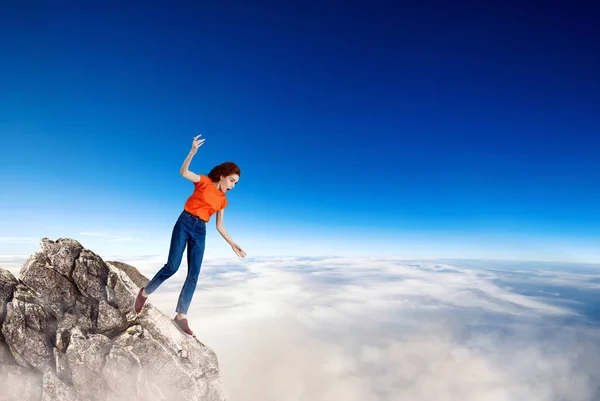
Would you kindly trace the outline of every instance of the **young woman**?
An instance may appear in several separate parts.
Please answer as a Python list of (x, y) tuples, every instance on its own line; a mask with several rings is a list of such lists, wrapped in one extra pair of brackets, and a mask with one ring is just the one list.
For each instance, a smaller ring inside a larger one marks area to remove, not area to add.
[(140, 313), (149, 295), (153, 293), (162, 283), (173, 275), (179, 267), (187, 244), (187, 251), (188, 273), (180, 295), (176, 309), (177, 314), (174, 321), (179, 328), (188, 335), (194, 335), (188, 325), (186, 315), (195, 289), (203, 258), (205, 247), (206, 225), (212, 215), (216, 212), (216, 228), (223, 237), (231, 246), (234, 252), (240, 257), (246, 257), (245, 253), (240, 246), (235, 243), (228, 234), (223, 224), (224, 216), (224, 209), (227, 205), (226, 193), (234, 188), (240, 178), (240, 169), (234, 162), (226, 162), (216, 166), (206, 175), (197, 175), (189, 170), (190, 162), (200, 146), (204, 143), (204, 139), (197, 139), (202, 135), (197, 135), (193, 140), (192, 147), (180, 170), (181, 175), (194, 183), (194, 192), (188, 197), (183, 210), (175, 224), (172, 233), (167, 263), (159, 270), (146, 287), (141, 288), (135, 302), (134, 309), (136, 313)]

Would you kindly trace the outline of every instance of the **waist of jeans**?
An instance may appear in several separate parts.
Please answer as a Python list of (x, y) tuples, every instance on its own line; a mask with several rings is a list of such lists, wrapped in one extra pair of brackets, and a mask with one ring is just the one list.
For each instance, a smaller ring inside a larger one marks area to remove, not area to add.
[(190, 216), (195, 219), (203, 223), (206, 223), (203, 219), (198, 216), (188, 212), (189, 211), (183, 210), (182, 214), (185, 215)]

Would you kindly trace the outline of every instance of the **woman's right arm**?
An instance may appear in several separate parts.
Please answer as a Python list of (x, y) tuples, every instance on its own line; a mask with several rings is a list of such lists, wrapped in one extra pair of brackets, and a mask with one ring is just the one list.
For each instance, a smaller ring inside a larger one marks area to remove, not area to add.
[(199, 136), (194, 137), (192, 148), (184, 161), (182, 166), (180, 169), (180, 174), (187, 179), (195, 183), (200, 182), (200, 176), (190, 171), (189, 168), (191, 161), (198, 149), (203, 143), (205, 139), (197, 139), (202, 135), (197, 135)]

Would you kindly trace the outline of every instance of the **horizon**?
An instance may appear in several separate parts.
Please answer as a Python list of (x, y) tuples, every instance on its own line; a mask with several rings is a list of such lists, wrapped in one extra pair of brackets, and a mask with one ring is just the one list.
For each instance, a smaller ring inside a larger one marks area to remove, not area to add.
[[(544, 267), (559, 270), (572, 269), (582, 269), (591, 273), (597, 272), (600, 268), (600, 263), (590, 262), (576, 262), (564, 260), (512, 259), (466, 258), (403, 258), (391, 256), (381, 256), (365, 255), (361, 256), (334, 254), (316, 254), (312, 256), (288, 254), (255, 255), (240, 259), (225, 252), (219, 253), (213, 252), (205, 255), (203, 265), (210, 265), (214, 263), (254, 263), (272, 260), (298, 261), (313, 260), (351, 260), (355, 262), (385, 262), (410, 263), (443, 264), (459, 266), (465, 268), (477, 266), (489, 268), (494, 264), (503, 269), (508, 269), (527, 266), (538, 268)], [(147, 276), (152, 276), (166, 262), (167, 254), (118, 254), (102, 253), (75, 238), (71, 238), (81, 243), (83, 247), (97, 254), (106, 262), (113, 261), (123, 262), (134, 267)], [(21, 269), (28, 259), (36, 252), (42, 250), (37, 244), (30, 254), (0, 254), (0, 267), (9, 270), (15, 277), (19, 277)], [(187, 269), (187, 262), (184, 256), (175, 277), (182, 279)], [(212, 274), (206, 271), (207, 267), (203, 267), (201, 275)], [(48, 238), (54, 242), (60, 238)]]

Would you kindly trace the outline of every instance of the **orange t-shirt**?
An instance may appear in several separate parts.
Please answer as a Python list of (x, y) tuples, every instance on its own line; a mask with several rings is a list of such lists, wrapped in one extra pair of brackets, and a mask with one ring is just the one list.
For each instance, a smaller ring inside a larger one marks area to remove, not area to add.
[(200, 175), (200, 181), (194, 184), (195, 189), (191, 196), (187, 200), (184, 206), (184, 210), (199, 217), (204, 221), (208, 222), (212, 214), (227, 207), (227, 199), (224, 193), (218, 189), (208, 176)]

